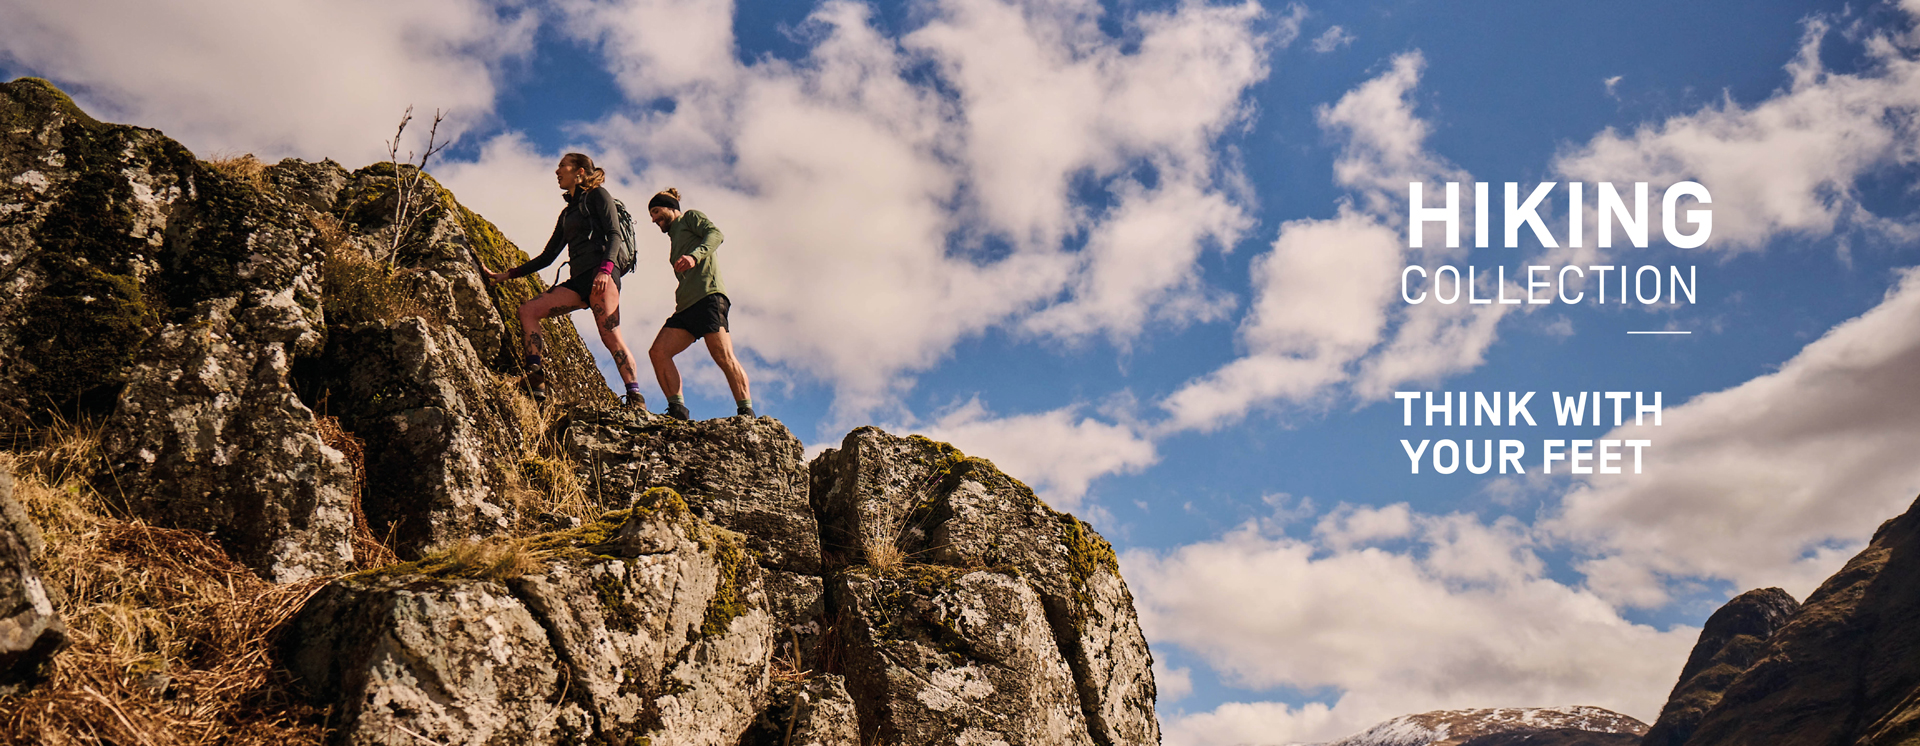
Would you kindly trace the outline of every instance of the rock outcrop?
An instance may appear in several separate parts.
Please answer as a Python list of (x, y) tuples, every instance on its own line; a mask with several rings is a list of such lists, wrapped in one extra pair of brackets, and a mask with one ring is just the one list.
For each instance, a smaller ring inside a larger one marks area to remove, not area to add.
[(1892, 746), (1920, 740), (1920, 638), (1914, 622), (1920, 619), (1920, 510), (1913, 509), (1881, 525), (1868, 546), (1811, 594), (1793, 615), (1766, 640), (1757, 660), (1734, 678), (1716, 703), (1707, 708), (1686, 744), (1690, 746), (1741, 746), (1749, 743), (1779, 746)]
[(1761, 658), (1766, 650), (1766, 643), (1799, 608), (1799, 603), (1779, 587), (1749, 591), (1731, 600), (1709, 617), (1669, 699), (1642, 742), (1647, 746), (1683, 746), (1694, 732), (1702, 717), (1718, 703), (1729, 685)]
[[(502, 388), (519, 375), (516, 304), (543, 290), (535, 278), (488, 288), (475, 265), (511, 266), (526, 256), (429, 178), (416, 218), (395, 227), (395, 169), (383, 163), (350, 174), (335, 163), (229, 161), (224, 168), (203, 161), (157, 131), (96, 121), (45, 81), (22, 79), (0, 86), (0, 350), (0, 424), (24, 429), (57, 417), (101, 419), (110, 471), (100, 488), (154, 524), (208, 532), (231, 554), (269, 579), (282, 582), (345, 571), (353, 561), (351, 536), (362, 486), (356, 465), (324, 440), (318, 415), (334, 414), (368, 446), (366, 513), (376, 517), (371, 532), (395, 537), (403, 554), (416, 554), (428, 545), (495, 531), (514, 511), (499, 494), (523, 434), (509, 420)], [(612, 402), (579, 337), (561, 320), (547, 328), (559, 399)], [(390, 359), (363, 356), (362, 346), (378, 346)]]
[(42, 667), (67, 641), (66, 629), (35, 569), (33, 560), (41, 551), (41, 541), (38, 529), (13, 496), (14, 478), (4, 466), (0, 466), (0, 696), (6, 696), (19, 687), (40, 678)]
[(1645, 724), (1631, 717), (1598, 707), (1577, 706), (1557, 708), (1501, 708), (1437, 711), (1403, 716), (1386, 721), (1358, 734), (1332, 742), (1329, 746), (1506, 746), (1513, 744), (1536, 746), (1585, 746), (1590, 743), (1611, 746), (1635, 742), (1648, 730)]
[[(306, 688), (344, 716), (341, 743), (377, 743), (403, 728), (434, 738), (470, 742), (564, 743), (577, 738), (681, 744), (785, 743), (858, 744), (1157, 744), (1150, 657), (1108, 545), (1084, 524), (1039, 502), (1023, 484), (940, 443), (863, 428), (807, 465), (798, 441), (773, 419), (736, 417), (688, 424), (628, 410), (577, 410), (555, 425), (581, 480), (601, 504), (631, 505), (588, 525), (495, 547), (474, 544), (336, 582), (307, 605), (292, 628), (285, 657)], [(850, 525), (877, 541), (836, 542), (829, 527)], [(511, 660), (517, 700), (495, 679)], [(430, 629), (461, 630), (428, 641)], [(493, 639), (478, 632), (497, 616)], [(880, 519), (919, 531), (883, 529)]]
[[(880, 566), (906, 561), (969, 569), (1007, 568), (1016, 572), (1033, 591), (1074, 682), (1081, 711), (1094, 744), (1157, 743), (1160, 734), (1153, 712), (1152, 660), (1111, 547), (1083, 522), (1045, 506), (1027, 487), (981, 460), (969, 458), (944, 444), (917, 437), (898, 438), (872, 427), (850, 432), (839, 448), (826, 450), (811, 464), (813, 502), (819, 517), (823, 555), (829, 567)], [(867, 712), (878, 712), (880, 703), (866, 701)], [(846, 592), (865, 587), (851, 580)], [(935, 627), (952, 622), (928, 619)]]
[[(289, 717), (339, 743), (937, 744), (1157, 744), (1151, 657), (1111, 547), (1083, 521), (1047, 507), (1021, 482), (944, 444), (862, 428), (809, 464), (801, 443), (776, 419), (737, 417), (688, 423), (617, 407), (581, 340), (564, 318), (545, 321), (553, 401), (540, 408), (522, 394), (517, 306), (544, 289), (535, 277), (490, 286), (482, 270), (517, 265), (527, 257), (432, 179), (408, 166), (200, 159), (157, 131), (95, 121), (45, 81), (21, 79), (0, 87), (0, 427), (35, 433), (58, 421), (97, 423), (101, 442), (81, 471), (121, 523), (179, 538), (235, 577), (258, 573), (287, 615), (271, 644), (292, 685), (254, 654), (233, 702), (249, 705), (296, 686), (320, 707)], [(26, 682), (65, 638), (54, 605), (33, 575), (33, 533), (9, 512), (0, 532), (0, 675)], [(399, 183), (418, 181), (418, 201), (402, 202)], [(263, 631), (233, 645), (269, 646)]]

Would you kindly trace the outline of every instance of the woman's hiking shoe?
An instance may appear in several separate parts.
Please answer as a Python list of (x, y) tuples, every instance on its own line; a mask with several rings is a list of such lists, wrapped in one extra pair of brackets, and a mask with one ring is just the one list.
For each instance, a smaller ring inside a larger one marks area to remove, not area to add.
[(528, 370), (525, 380), (529, 387), (532, 398), (537, 402), (544, 403), (547, 398), (547, 388), (548, 378), (543, 366), (534, 366)]
[(742, 405), (737, 407), (737, 416), (755, 417), (756, 415), (754, 409), (749, 405)]
[(645, 399), (643, 395), (639, 393), (630, 393), (624, 395), (622, 399), (623, 403), (626, 407), (645, 410)]
[(677, 420), (686, 421), (690, 420), (690, 411), (684, 404), (677, 402), (670, 402), (666, 411), (666, 415)]

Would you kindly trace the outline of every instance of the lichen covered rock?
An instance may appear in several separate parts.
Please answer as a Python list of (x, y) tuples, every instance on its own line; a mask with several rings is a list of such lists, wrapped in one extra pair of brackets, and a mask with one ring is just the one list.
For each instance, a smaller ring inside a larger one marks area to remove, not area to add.
[(364, 509), (375, 535), (392, 538), (393, 549), (410, 558), (434, 546), (501, 533), (518, 519), (513, 506), (499, 496), (500, 470), (516, 467), (526, 439), (506, 400), (506, 393), (460, 334), (415, 317), (393, 322), (373, 322), (334, 330), (323, 362), (310, 369), (311, 381), (326, 392), (330, 412), (367, 445)]
[(1097, 744), (1158, 743), (1159, 731), (1153, 708), (1156, 695), (1151, 671), (1152, 659), (1111, 546), (1082, 521), (1044, 505), (1027, 487), (981, 459), (967, 457), (950, 446), (916, 436), (900, 438), (872, 427), (850, 432), (839, 449), (826, 450), (812, 463), (813, 497), (820, 519), (823, 553), (829, 565), (874, 564), (876, 556), (955, 567), (1015, 567), (1041, 599), (1051, 631), (1073, 672), (1085, 717)]
[(0, 465), (0, 698), (41, 678), (44, 664), (67, 643), (66, 629), (32, 563), (40, 541), (39, 532), (13, 497), (13, 480), (10, 472)]
[(1092, 744), (1071, 672), (1059, 654), (1038, 597), (1028, 585), (1013, 574), (928, 567), (892, 576), (856, 570), (838, 576), (835, 587), (840, 609), (837, 623), (845, 635), (846, 674), (865, 730), (887, 742), (909, 744), (964, 743), (1022, 746)]
[[(740, 536), (699, 520), (672, 491), (658, 490), (582, 529), (549, 534), (515, 545), (505, 559), (460, 560), (459, 548), (415, 562), (336, 582), (303, 609), (293, 626), (285, 659), (309, 691), (347, 714), (340, 739), (349, 743), (377, 743), (381, 733), (397, 728), (438, 727), (436, 740), (481, 743), (572, 743), (587, 739), (719, 746), (734, 743), (763, 704), (774, 625), (764, 607), (757, 566), (746, 558)], [(513, 677), (523, 687), (507, 696), (476, 670), (498, 664), (502, 654), (513, 660)], [(429, 646), (411, 639), (412, 629), (494, 630), (492, 637), (451, 634)], [(406, 702), (455, 700), (437, 710), (410, 707)], [(477, 689), (451, 692), (439, 683), (471, 681)], [(454, 720), (490, 725), (452, 731)], [(405, 656), (388, 648), (410, 645)], [(445, 712), (475, 710), (459, 718)]]
[(697, 515), (720, 526), (740, 532), (768, 569), (815, 575), (820, 574), (820, 541), (809, 499), (809, 474), (801, 443), (777, 420), (770, 418), (727, 417), (687, 423), (632, 410), (610, 409), (577, 412), (565, 427), (564, 440), (568, 452), (582, 469), (581, 480), (600, 495), (628, 495), (653, 487), (668, 487), (680, 493)]

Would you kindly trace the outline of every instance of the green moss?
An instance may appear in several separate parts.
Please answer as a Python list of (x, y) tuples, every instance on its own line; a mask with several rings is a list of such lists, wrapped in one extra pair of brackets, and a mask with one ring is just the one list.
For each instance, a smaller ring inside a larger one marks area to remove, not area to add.
[(714, 595), (707, 608), (701, 629), (702, 635), (711, 636), (725, 633), (732, 620), (746, 612), (744, 595), (741, 590), (741, 575), (745, 567), (748, 554), (741, 537), (733, 532), (715, 528), (709, 531), (712, 542), (711, 551), (716, 561), (720, 576)]
[(84, 112), (72, 99), (50, 82), (40, 78), (21, 77), (0, 87), (0, 96), (7, 100), (6, 104), (0, 107), (0, 122), (10, 129), (24, 126), (30, 117), (39, 112), (50, 111), (58, 112), (62, 117), (91, 128), (101, 128), (107, 126)]
[[(590, 584), (593, 589), (603, 611), (603, 615), (609, 627), (631, 634), (636, 633), (644, 621), (640, 609), (628, 600), (625, 582), (610, 570), (603, 570), (596, 573)], [(627, 569), (631, 569), (630, 561)]]
[(138, 260), (151, 251), (144, 240), (133, 235), (136, 224), (134, 195), (128, 181), (119, 175), (121, 152), (132, 146), (129, 129), (69, 122), (61, 128), (67, 166), (76, 175), (33, 234), (37, 262), (48, 283), (39, 300), (29, 305), (19, 333), (21, 361), (29, 365), (18, 383), (31, 397), (35, 409), (48, 404), (64, 410), (85, 396), (109, 402), (140, 347), (159, 326), (162, 307), (141, 281)]

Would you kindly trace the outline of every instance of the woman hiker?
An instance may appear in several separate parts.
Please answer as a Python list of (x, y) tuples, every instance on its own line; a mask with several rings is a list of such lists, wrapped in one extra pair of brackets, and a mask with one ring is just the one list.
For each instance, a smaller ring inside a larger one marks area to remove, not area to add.
[(649, 218), (670, 238), (670, 261), (678, 279), (675, 312), (666, 321), (649, 350), (650, 359), (660, 386), (668, 400), (667, 415), (684, 421), (690, 418), (681, 389), (681, 381), (673, 357), (704, 336), (708, 351), (725, 376), (737, 405), (737, 415), (754, 416), (746, 373), (733, 353), (729, 334), (728, 311), (731, 303), (725, 294), (715, 252), (723, 240), (722, 232), (701, 212), (694, 210), (681, 211), (679, 191), (671, 186), (653, 196), (648, 205)]
[(486, 268), (488, 278), (496, 282), (526, 276), (550, 265), (564, 245), (568, 250), (571, 278), (519, 306), (518, 314), (526, 345), (527, 380), (537, 401), (546, 398), (547, 375), (542, 364), (547, 345), (539, 323), (549, 316), (591, 307), (599, 336), (615, 363), (626, 387), (625, 405), (644, 408), (634, 361), (618, 330), (620, 278), (614, 262), (616, 242), (623, 240), (616, 223), (614, 198), (603, 185), (605, 174), (587, 155), (569, 152), (560, 161), (554, 173), (567, 203), (559, 215), (554, 232), (540, 255), (504, 273)]

